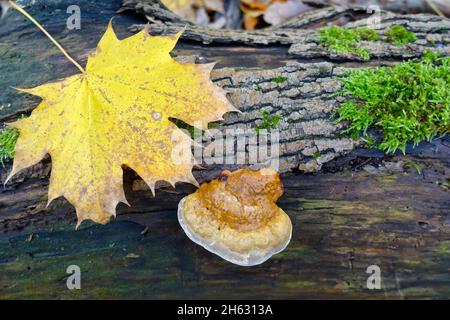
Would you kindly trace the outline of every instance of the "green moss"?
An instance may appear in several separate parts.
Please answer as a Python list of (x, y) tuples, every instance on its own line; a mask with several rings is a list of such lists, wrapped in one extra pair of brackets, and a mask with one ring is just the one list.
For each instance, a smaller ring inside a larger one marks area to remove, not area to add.
[(436, 64), (440, 64), (446, 60), (447, 58), (444, 56), (442, 51), (434, 52), (430, 50), (426, 49), (428, 50), (424, 50), (424, 51), (422, 54), (421, 60), (428, 63)]
[(312, 156), (314, 159), (318, 159), (321, 155), (321, 154), (317, 149), (312, 155)]
[(380, 38), (379, 37), (375, 30), (367, 27), (359, 27), (361, 28), (357, 28), (356, 31), (359, 35), (362, 40), (371, 41), (376, 41)]
[(286, 81), (288, 79), (285, 77), (281, 76), (277, 76), (273, 78), (272, 81), (272, 82), (277, 83), (282, 83)]
[[(437, 136), (448, 133), (450, 129), (450, 91), (448, 90), (450, 81), (450, 57), (443, 57), (430, 52), (425, 52), (423, 59), (416, 61), (407, 61), (387, 67), (353, 70), (343, 80), (344, 87), (341, 94), (348, 95), (352, 98), (341, 105), (338, 114), (338, 121), (348, 123), (348, 125), (342, 132), (354, 138), (362, 137), (370, 146), (374, 145), (387, 153), (393, 153), (399, 149), (404, 153), (408, 142), (412, 141), (416, 145), (423, 140), (430, 140)], [(375, 142), (373, 137), (368, 133), (369, 127), (381, 131), (383, 137)]]
[(398, 25), (392, 25), (389, 29), (386, 34), (388, 42), (392, 42), (398, 44), (404, 44), (416, 41), (416, 37), (414, 33), (407, 30), (404, 26)]
[(265, 130), (270, 131), (277, 128), (279, 124), (280, 119), (281, 119), (280, 115), (277, 114), (272, 116), (270, 114), (267, 110), (263, 109), (261, 111), (262, 122), (255, 130), (257, 135), (259, 135), (260, 131), (264, 129)]
[(11, 160), (14, 156), (14, 149), (19, 133), (17, 129), (15, 128), (10, 127), (6, 126), (0, 132), (0, 162), (4, 167), (4, 161)]
[(368, 28), (362, 28), (350, 29), (337, 26), (332, 26), (328, 27), (325, 27), (320, 30), (318, 38), (324, 46), (328, 47), (338, 53), (352, 53), (366, 60), (370, 59), (370, 54), (367, 49), (359, 47), (358, 43), (362, 40), (375, 41), (379, 38), (375, 30)]

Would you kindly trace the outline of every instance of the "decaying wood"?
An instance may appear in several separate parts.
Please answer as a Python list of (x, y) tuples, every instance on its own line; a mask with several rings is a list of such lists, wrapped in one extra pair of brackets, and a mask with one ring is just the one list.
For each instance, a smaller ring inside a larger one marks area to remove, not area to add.
[[(280, 131), (281, 152), (280, 165), (286, 192), (279, 204), (291, 217), (295, 230), (292, 242), (286, 251), (260, 267), (243, 269), (224, 262), (191, 243), (183, 234), (176, 221), (176, 206), (181, 197), (193, 190), (191, 186), (179, 184), (175, 190), (162, 184), (155, 199), (134, 172), (125, 168), (124, 184), (131, 207), (118, 206), (118, 220), (106, 226), (84, 225), (81, 231), (73, 231), (75, 216), (73, 207), (62, 198), (47, 206), (48, 177), (51, 169), (50, 158), (18, 175), (0, 194), (0, 297), (99, 298), (131, 297), (142, 298), (363, 298), (449, 298), (450, 294), (448, 284), (450, 239), (448, 180), (450, 164), (448, 139), (437, 140), (407, 157), (386, 158), (379, 154), (359, 150), (355, 141), (339, 137), (340, 126), (330, 117), (343, 99), (333, 95), (341, 86), (339, 79), (347, 69), (388, 64), (419, 55), (426, 48), (449, 52), (449, 21), (432, 15), (397, 15), (383, 11), (379, 30), (382, 35), (390, 24), (403, 24), (416, 33), (419, 40), (406, 46), (395, 46), (382, 42), (361, 44), (373, 54), (369, 63), (351, 55), (339, 55), (321, 46), (317, 39), (317, 28), (331, 21), (342, 20), (350, 26), (364, 25), (368, 16), (364, 8), (331, 7), (309, 12), (278, 27), (253, 32), (208, 30), (180, 20), (154, 0), (126, 0), (123, 7), (148, 17), (152, 34), (171, 34), (188, 25), (175, 53), (180, 60), (222, 60), (212, 72), (212, 80), (229, 91), (230, 100), (243, 114), (227, 114), (224, 121), (217, 124), (216, 129), (255, 128), (261, 123), (261, 108), (281, 116)], [(37, 100), (8, 90), (9, 86), (27, 86), (58, 79), (74, 72), (71, 65), (49, 53), (49, 48), (37, 45), (35, 30), (16, 17), (15, 23), (21, 28), (0, 29), (0, 84), (5, 91), (0, 103), (12, 103), (11, 109), (0, 109), (0, 122), (11, 121), (35, 108)], [(58, 270), (60, 264), (72, 263), (74, 258), (89, 271), (88, 281), (82, 292), (69, 292), (61, 281), (65, 270)], [(85, 34), (86, 42), (73, 33), (60, 41), (83, 63), (98, 40)], [(367, 265), (376, 264), (382, 268), (384, 285), (381, 291), (368, 291), (365, 286)], [(120, 16), (113, 21), (124, 37), (141, 28), (136, 19)], [(194, 172), (200, 182), (214, 178), (226, 165), (204, 166)], [(33, 13), (58, 34), (65, 26), (65, 19), (53, 19), (37, 10)], [(117, 8), (101, 9), (109, 14), (104, 23), (91, 23), (91, 33), (101, 35), (107, 22)], [(112, 268), (121, 268), (119, 273), (128, 281), (127, 289), (114, 285), (120, 280), (105, 274)], [(24, 271), (27, 267), (43, 276), (33, 277), (34, 292), (26, 291), (31, 280)], [(335, 171), (347, 166), (356, 170), (328, 173), (288, 175), (293, 172)], [(11, 164), (0, 170), (3, 179)], [(272, 81), (277, 77), (284, 77), (285, 81)], [(125, 258), (131, 252), (138, 258)], [(23, 39), (14, 47), (14, 39)], [(31, 74), (35, 83), (27, 82)], [(107, 294), (98, 288), (108, 288)], [(320, 157), (312, 157), (318, 150)]]
[[(288, 51), (292, 58), (328, 58), (328, 62), (307, 62), (287, 61), (285, 67), (261, 70), (241, 70), (237, 68), (224, 68), (213, 71), (212, 77), (215, 82), (229, 91), (229, 96), (234, 105), (244, 113), (240, 114), (227, 114), (224, 122), (219, 124), (217, 129), (225, 130), (231, 128), (256, 128), (261, 122), (261, 109), (265, 108), (273, 115), (277, 114), (281, 116), (280, 131), (280, 169), (281, 173), (299, 169), (304, 172), (314, 172), (320, 170), (323, 164), (353, 149), (356, 145), (355, 141), (339, 137), (340, 126), (334, 122), (331, 115), (339, 104), (338, 98), (332, 96), (342, 87), (337, 77), (344, 75), (346, 68), (342, 66), (342, 61), (354, 61), (353, 67), (364, 67), (359, 57), (349, 54), (337, 54), (322, 46), (317, 39), (317, 30), (299, 28), (322, 22), (328, 19), (351, 13), (364, 15), (364, 19), (349, 23), (349, 27), (365, 25), (367, 16), (362, 8), (350, 8), (332, 7), (309, 12), (278, 27), (250, 33), (232, 30), (211, 30), (189, 25), (182, 37), (186, 39), (207, 42), (277, 43), (291, 45)], [(361, 43), (371, 52), (375, 64), (386, 63), (393, 59), (400, 59), (420, 56), (424, 49), (440, 50), (450, 54), (450, 21), (431, 15), (416, 15), (400, 16), (384, 12), (378, 29), (382, 35), (390, 25), (397, 24), (404, 25), (416, 33), (418, 40), (413, 44), (399, 46), (382, 41)], [(124, 7), (148, 14), (164, 23), (150, 23), (150, 32), (158, 34), (170, 34), (179, 30), (183, 22), (162, 7), (158, 1), (149, 1), (145, 4), (133, 0), (124, 2)], [(202, 165), (208, 169), (199, 171), (196, 175), (200, 182), (207, 180), (217, 174), (218, 167)], [(282, 77), (287, 80), (277, 84), (271, 80), (277, 77)], [(15, 179), (30, 175), (32, 169), (24, 172)], [(1, 120), (8, 120), (18, 114), (8, 115)], [(320, 158), (313, 159), (314, 152), (320, 152)], [(31, 110), (35, 107), (30, 105), (27, 110)], [(48, 169), (41, 172), (48, 173)]]
[[(387, 299), (450, 298), (450, 289), (448, 285), (450, 240), (449, 192), (436, 181), (444, 182), (450, 173), (449, 152), (450, 140), (437, 141), (411, 156), (384, 160), (377, 165), (361, 163), (361, 171), (284, 177), (285, 193), (278, 203), (292, 218), (294, 234), (288, 249), (260, 266), (249, 268), (235, 266), (207, 252), (190, 241), (183, 233), (176, 219), (176, 206), (180, 199), (193, 189), (178, 185), (176, 189), (159, 190), (154, 199), (148, 190), (132, 190), (132, 181), (127, 181), (126, 195), (132, 207), (120, 206), (118, 219), (105, 226), (83, 224), (81, 230), (74, 230), (75, 218), (72, 207), (61, 198), (45, 209), (47, 179), (27, 178), (19, 188), (0, 194), (1, 212), (0, 233), (0, 298), (143, 298), (162, 299), (166, 298), (229, 299), (370, 298)], [(83, 290), (67, 290), (63, 279), (66, 266), (75, 263), (83, 270)], [(367, 268), (372, 264), (381, 268), (382, 290), (367, 290)], [(412, 167), (406, 165), (412, 161), (421, 168), (420, 174)]]
[(377, 0), (368, 2), (364, 0), (303, 0), (302, 3), (315, 7), (322, 7), (330, 5), (359, 5), (368, 3), (368, 4), (382, 9), (400, 13), (422, 13), (424, 12), (438, 14), (443, 13), (448, 17), (450, 14), (450, 5), (447, 0)]
[[(242, 113), (229, 113), (216, 128), (223, 131), (232, 128), (254, 129), (260, 124), (262, 107), (273, 115), (280, 114), (280, 172), (284, 173), (297, 170), (305, 172), (316, 172), (326, 163), (354, 149), (357, 143), (351, 139), (339, 137), (340, 125), (333, 121), (332, 115), (342, 99), (334, 95), (341, 87), (338, 77), (343, 76), (348, 67), (366, 67), (358, 58), (350, 55), (338, 55), (320, 45), (317, 40), (317, 30), (299, 28), (308, 26), (321, 25), (327, 20), (352, 14), (354, 22), (350, 22), (350, 26), (357, 26), (365, 23), (367, 15), (362, 8), (351, 8), (333, 7), (309, 12), (278, 27), (249, 33), (228, 30), (222, 31), (206, 30), (190, 24), (183, 37), (190, 40), (198, 40), (204, 42), (224, 42), (223, 38), (232, 43), (258, 43), (265, 39), (266, 43), (286, 44), (290, 46), (288, 59), (281, 68), (250, 69), (242, 68), (235, 60), (232, 68), (218, 68), (212, 72), (213, 81), (229, 91), (229, 98)], [(381, 34), (389, 26), (396, 23), (405, 25), (416, 33), (419, 39), (413, 44), (405, 46), (397, 46), (381, 41), (374, 43), (364, 43), (375, 59), (372, 64), (390, 63), (392, 59), (406, 58), (420, 55), (425, 48), (448, 51), (450, 22), (437, 16), (425, 15), (398, 16), (391, 13), (383, 13), (380, 28)], [(155, 0), (145, 1), (126, 0), (124, 4), (124, 8), (136, 10), (154, 18), (150, 26), (151, 32), (162, 34), (171, 33), (184, 24)], [(27, 177), (46, 178), (50, 170), (50, 162), (46, 161), (42, 164), (24, 171), (13, 179), (12, 183), (18, 183)], [(202, 164), (203, 169), (195, 171), (196, 178), (201, 182), (215, 177), (222, 166), (209, 166)], [(30, 103), (2, 116), (1, 121), (9, 121), (35, 108), (35, 103)], [(237, 51), (230, 51), (232, 57), (246, 48), (237, 48)], [(305, 58), (327, 58), (321, 61), (309, 61)], [(279, 76), (286, 80), (278, 83), (272, 80)], [(359, 15), (363, 16), (363, 20), (355, 19)], [(87, 52), (93, 42), (82, 52)], [(241, 166), (226, 166), (231, 169)], [(3, 179), (7, 171), (8, 167), (3, 173)], [(178, 54), (184, 54), (182, 48)], [(346, 65), (343, 61), (352, 62)], [(295, 58), (302, 58), (299, 62)]]
[[(370, 23), (369, 18), (374, 19), (367, 11), (367, 7), (328, 7), (323, 9), (307, 12), (298, 17), (278, 26), (256, 31), (230, 30), (214, 30), (178, 21), (173, 19), (168, 22), (162, 23), (155, 20), (149, 20), (148, 28), (153, 35), (166, 35), (176, 33), (185, 26), (187, 27), (181, 38), (197, 41), (207, 44), (216, 43), (271, 44), (292, 45), (288, 53), (301, 58), (326, 57), (338, 60), (346, 59), (359, 60), (357, 56), (353, 55), (337, 54), (321, 46), (317, 38), (318, 30), (312, 28), (324, 25), (331, 20), (345, 17), (349, 20), (356, 20), (344, 24), (348, 27), (366, 26)], [(410, 15), (397, 15), (391, 12), (381, 11), (379, 15), (380, 20), (374, 26), (378, 33), (383, 35), (391, 25), (402, 25), (415, 33), (418, 39), (414, 44), (402, 46), (386, 43), (386, 38), (382, 36), (380, 41), (375, 43), (367, 42), (362, 42), (361, 47), (368, 49), (374, 58), (408, 58), (420, 56), (424, 49), (437, 49), (450, 53), (450, 20), (437, 16), (424, 14)], [(147, 4), (141, 0), (125, 0), (124, 5), (129, 8), (134, 7), (137, 12), (141, 12), (147, 16), (153, 16), (154, 6)], [(129, 29), (135, 32), (147, 25), (132, 25)], [(156, 1), (150, 0), (150, 4)]]
[[(374, 42), (362, 41), (360, 46), (367, 49), (371, 55), (371, 59), (403, 59), (407, 58), (420, 57), (423, 51), (427, 49), (435, 51), (441, 51), (450, 54), (450, 20), (435, 16), (425, 15), (413, 15), (395, 16), (389, 15), (382, 18), (377, 32), (381, 35), (381, 41)], [(325, 57), (340, 60), (344, 58), (355, 60), (361, 59), (354, 55), (348, 54), (337, 54), (321, 46), (317, 39), (317, 30), (309, 37), (305, 38), (305, 42), (295, 43), (290, 47), (289, 52), (292, 55), (301, 58), (312, 58)], [(417, 41), (403, 46), (388, 43), (384, 35), (391, 25), (402, 25), (416, 34)], [(366, 26), (366, 20), (359, 20), (347, 24), (348, 27), (357, 27)]]
[[(331, 114), (339, 104), (336, 98), (331, 97), (341, 86), (340, 82), (333, 78), (333, 72), (341, 73), (343, 68), (335, 68), (332, 63), (326, 62), (306, 64), (291, 62), (286, 67), (270, 70), (248, 71), (237, 71), (232, 68), (225, 68), (213, 71), (212, 77), (215, 82), (229, 91), (229, 97), (232, 102), (243, 114), (230, 113), (225, 116), (225, 121), (217, 125), (215, 129), (224, 131), (228, 129), (248, 129), (251, 133), (261, 122), (261, 109), (265, 109), (271, 113), (281, 115), (281, 120), (279, 125), (280, 139), (280, 159), (279, 170), (283, 173), (299, 168), (303, 171), (310, 172), (318, 171), (321, 165), (350, 150), (355, 146), (356, 142), (348, 138), (339, 138), (340, 125), (334, 122)], [(196, 175), (200, 183), (217, 175), (217, 167), (209, 167), (202, 162), (203, 170), (197, 170)], [(39, 174), (47, 175), (49, 171), (47, 162), (44, 170), (40, 167), (22, 171), (11, 181), (20, 180), (30, 175), (39, 176)], [(286, 77), (286, 81), (277, 84), (271, 80), (278, 76)], [(320, 157), (313, 159), (313, 152), (320, 152)]]

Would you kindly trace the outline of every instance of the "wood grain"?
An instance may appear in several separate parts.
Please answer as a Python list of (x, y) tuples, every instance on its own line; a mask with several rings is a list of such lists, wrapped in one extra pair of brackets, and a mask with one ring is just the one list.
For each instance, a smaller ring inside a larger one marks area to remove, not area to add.
[[(191, 186), (178, 184), (176, 189), (161, 184), (154, 199), (132, 171), (126, 169), (124, 181), (130, 207), (119, 205), (117, 220), (104, 226), (86, 223), (76, 231), (74, 208), (63, 199), (58, 199), (46, 208), (50, 158), (17, 177), (0, 192), (0, 298), (148, 298), (155, 299), (178, 298), (233, 299), (366, 298), (373, 299), (450, 298), (450, 195), (448, 189), (450, 173), (450, 140), (445, 137), (409, 150), (407, 156), (386, 157), (376, 151), (359, 149), (352, 141), (338, 139), (339, 127), (333, 123), (330, 114), (339, 103), (332, 95), (340, 86), (336, 79), (348, 68), (368, 66), (351, 56), (337, 56), (317, 46), (306, 50), (304, 46), (315, 44), (316, 27), (340, 17), (349, 15), (349, 9), (327, 9), (308, 14), (283, 26), (292, 29), (303, 27), (294, 38), (269, 45), (249, 46), (247, 40), (232, 41), (227, 45), (213, 43), (207, 46), (194, 42), (204, 32), (194, 27), (174, 53), (181, 59), (221, 60), (213, 74), (213, 79), (231, 92), (231, 99), (244, 113), (240, 116), (230, 116), (218, 127), (224, 129), (240, 124), (255, 126), (259, 120), (258, 110), (264, 106), (284, 117), (283, 164), (285, 193), (278, 203), (290, 216), (294, 225), (293, 239), (287, 250), (260, 266), (249, 268), (235, 266), (209, 253), (189, 240), (183, 233), (176, 219), (177, 202), (193, 190)], [(15, 93), (9, 86), (30, 86), (60, 78), (76, 72), (33, 28), (17, 15), (11, 15), (7, 26), (0, 20), (0, 84), (3, 91), (0, 105), (12, 104), (0, 110), (1, 122), (13, 120), (23, 113), (28, 113), (37, 105), (35, 99)], [(142, 23), (145, 19), (129, 13), (116, 15), (121, 1), (77, 1), (85, 14), (82, 21), (87, 27), (75, 33), (65, 30), (65, 1), (60, 0), (41, 8), (39, 3), (30, 10), (82, 63), (100, 37), (109, 19), (114, 16), (114, 24), (121, 37), (131, 34), (130, 26)], [(443, 45), (448, 34), (447, 20), (441, 29), (419, 31), (421, 42), (414, 48), (402, 48), (390, 57), (377, 56), (369, 65), (389, 64), (416, 55), (434, 43)], [(82, 269), (82, 291), (69, 291), (66, 287), (66, 267), (77, 263)], [(329, 155), (314, 168), (317, 174), (299, 174), (298, 166), (313, 160), (308, 152), (311, 145), (321, 149), (322, 155)], [(382, 290), (368, 290), (366, 268), (373, 263), (381, 267)], [(400, 21), (427, 28), (426, 18), (435, 22), (434, 17), (408, 15)], [(213, 166), (195, 173), (200, 182), (214, 177), (222, 167)], [(290, 129), (309, 124), (312, 133), (304, 135), (290, 133)], [(283, 84), (272, 83), (271, 79), (280, 74), (290, 80)], [(397, 16), (387, 13), (386, 20), (399, 21)], [(10, 168), (8, 163), (0, 172), (3, 178)], [(364, 12), (356, 10), (356, 17), (365, 17)], [(429, 40), (429, 34), (439, 38), (437, 42)]]

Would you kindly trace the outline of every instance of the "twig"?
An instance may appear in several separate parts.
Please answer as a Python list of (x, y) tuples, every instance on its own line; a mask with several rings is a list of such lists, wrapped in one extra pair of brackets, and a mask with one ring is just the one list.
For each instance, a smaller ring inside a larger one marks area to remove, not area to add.
[(446, 17), (442, 11), (433, 3), (433, 0), (426, 0), (427, 4), (440, 16), (445, 18)]

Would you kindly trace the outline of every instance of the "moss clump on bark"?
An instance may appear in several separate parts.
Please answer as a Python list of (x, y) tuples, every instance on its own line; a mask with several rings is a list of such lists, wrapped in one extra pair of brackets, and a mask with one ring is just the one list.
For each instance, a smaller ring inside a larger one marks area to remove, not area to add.
[(332, 26), (328, 27), (325, 27), (320, 30), (318, 38), (324, 46), (328, 47), (338, 53), (350, 53), (360, 57), (366, 60), (370, 59), (370, 53), (367, 49), (359, 47), (359, 42), (362, 40), (371, 41), (375, 41), (379, 39), (379, 37), (375, 30), (365, 27), (350, 29), (337, 26)]
[(404, 26), (398, 25), (392, 25), (389, 29), (386, 34), (387, 38), (387, 41), (390, 42), (401, 45), (416, 41), (416, 37), (414, 33), (412, 32), (407, 30)]
[(5, 126), (0, 132), (0, 162), (2, 166), (4, 166), (4, 162), (13, 158), (14, 156), (14, 149), (19, 133), (17, 129), (11, 127)]
[(281, 116), (277, 114), (276, 114), (272, 116), (266, 109), (262, 109), (261, 112), (262, 121), (261, 122), (255, 130), (257, 135), (259, 135), (261, 129), (262, 130), (266, 130), (269, 132), (273, 129), (279, 128), (278, 127), (280, 119), (281, 121)]
[[(399, 149), (404, 153), (408, 142), (412, 142), (415, 146), (421, 141), (430, 140), (437, 136), (450, 132), (450, 90), (450, 57), (443, 57), (439, 54), (427, 51), (420, 60), (406, 61), (392, 66), (354, 70), (349, 72), (348, 76), (342, 79), (344, 87), (341, 94), (351, 97), (339, 108), (337, 120), (346, 124), (342, 134), (348, 134), (355, 139), (361, 137), (370, 147), (375, 146), (387, 153), (393, 153)], [(369, 129), (381, 131), (383, 137), (377, 139), (369, 133)]]
[(282, 76), (277, 76), (273, 78), (272, 81), (272, 82), (280, 84), (278, 83), (282, 83), (286, 81), (287, 79), (286, 77)]

